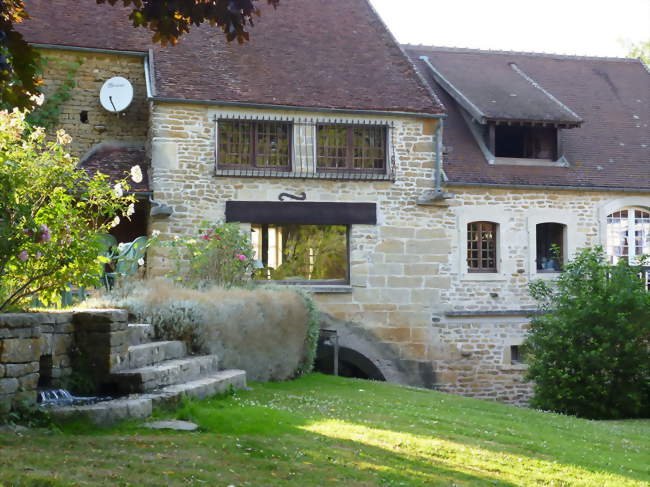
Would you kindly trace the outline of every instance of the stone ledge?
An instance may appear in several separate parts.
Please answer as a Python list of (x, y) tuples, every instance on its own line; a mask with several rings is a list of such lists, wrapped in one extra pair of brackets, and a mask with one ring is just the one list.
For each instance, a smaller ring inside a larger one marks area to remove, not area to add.
[(489, 310), (467, 311), (448, 311), (443, 314), (447, 317), (480, 317), (503, 316), (522, 316), (526, 317), (530, 315), (537, 315), (540, 313), (536, 310), (518, 309), (520, 310)]

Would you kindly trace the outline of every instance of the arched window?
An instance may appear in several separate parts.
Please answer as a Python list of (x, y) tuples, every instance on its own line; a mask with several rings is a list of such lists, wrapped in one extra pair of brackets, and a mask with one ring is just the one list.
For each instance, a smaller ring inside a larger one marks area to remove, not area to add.
[(467, 227), (467, 256), (468, 272), (497, 272), (497, 224), (493, 222), (482, 222), (470, 222)]
[(607, 216), (607, 253), (611, 263), (615, 264), (621, 259), (627, 259), (631, 263), (635, 263), (636, 258), (644, 254), (650, 254), (650, 213), (648, 210), (636, 208), (628, 208), (613, 213)]
[(566, 226), (562, 224), (549, 222), (550, 223), (541, 223), (536, 225), (536, 267), (538, 272), (556, 272), (560, 271), (566, 254), (565, 245)]

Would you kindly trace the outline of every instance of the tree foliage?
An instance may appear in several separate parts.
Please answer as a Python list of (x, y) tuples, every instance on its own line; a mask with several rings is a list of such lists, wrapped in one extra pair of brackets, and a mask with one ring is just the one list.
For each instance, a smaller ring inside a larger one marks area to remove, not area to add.
[(567, 265), (555, 284), (539, 281), (531, 284), (531, 294), (539, 303), (542, 314), (532, 320), (530, 332), (526, 342), (529, 379), (534, 381), (534, 395), (531, 405), (543, 409), (595, 419), (638, 417), (650, 414), (650, 296), (640, 275), (640, 267), (629, 265), (624, 259), (615, 266), (609, 266), (601, 248), (583, 250)]
[[(162, 45), (175, 44), (182, 35), (189, 33), (191, 28), (206, 23), (221, 28), (228, 41), (236, 40), (241, 43), (249, 40), (248, 26), (254, 26), (254, 17), (261, 13), (254, 3), (259, 0), (96, 0), (98, 4), (121, 4), (132, 10), (129, 17), (134, 27), (146, 28), (153, 32), (152, 41)], [(40, 58), (38, 52), (27, 43), (20, 32), (15, 29), (15, 25), (30, 17), (23, 0), (0, 0), (0, 100), (5, 108), (11, 107), (30, 108), (34, 106), (33, 97), (39, 93), (40, 77)], [(277, 6), (281, 0), (266, 0), (270, 5)]]
[(69, 284), (88, 286), (96, 283), (101, 273), (102, 260), (99, 256), (100, 247), (95, 234), (107, 231), (119, 222), (119, 217), (129, 217), (133, 212), (134, 197), (125, 194), (129, 186), (125, 180), (114, 185), (101, 172), (91, 177), (84, 170), (76, 168), (77, 160), (66, 153), (65, 146), (72, 139), (62, 131), (58, 131), (55, 140), (48, 140), (42, 128), (32, 128), (25, 120), (25, 113), (16, 109), (12, 112), (0, 111), (0, 311), (27, 306), (36, 293), (42, 303), (57, 303), (61, 293)]
[(635, 58), (640, 58), (646, 65), (650, 66), (650, 39), (646, 40), (648, 41), (631, 44), (629, 50), (628, 57)]

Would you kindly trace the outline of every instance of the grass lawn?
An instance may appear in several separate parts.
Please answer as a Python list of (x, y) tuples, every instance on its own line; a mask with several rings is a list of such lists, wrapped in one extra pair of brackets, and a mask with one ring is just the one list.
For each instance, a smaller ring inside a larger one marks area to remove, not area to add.
[(175, 412), (160, 412), (156, 416), (192, 420), (201, 426), (199, 433), (151, 432), (134, 422), (99, 431), (80, 424), (65, 425), (61, 432), (31, 431), (19, 436), (13, 433), (0, 434), (0, 486), (41, 486), (98, 485), (137, 486), (301, 486), (409, 486), (510, 486), (519, 485), (552, 486), (650, 486), (650, 420), (609, 422), (583, 420), (411, 388), (314, 374), (295, 382), (252, 385), (253, 391), (239, 392), (231, 397), (186, 403)]

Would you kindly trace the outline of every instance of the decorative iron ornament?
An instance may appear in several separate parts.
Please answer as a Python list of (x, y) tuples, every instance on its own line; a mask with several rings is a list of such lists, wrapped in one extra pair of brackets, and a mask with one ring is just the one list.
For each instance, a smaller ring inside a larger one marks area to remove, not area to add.
[(285, 201), (285, 198), (287, 198), (298, 201), (304, 201), (308, 198), (305, 192), (303, 192), (298, 195), (294, 195), (289, 193), (284, 193), (284, 192), (279, 194), (278, 199), (280, 201)]

